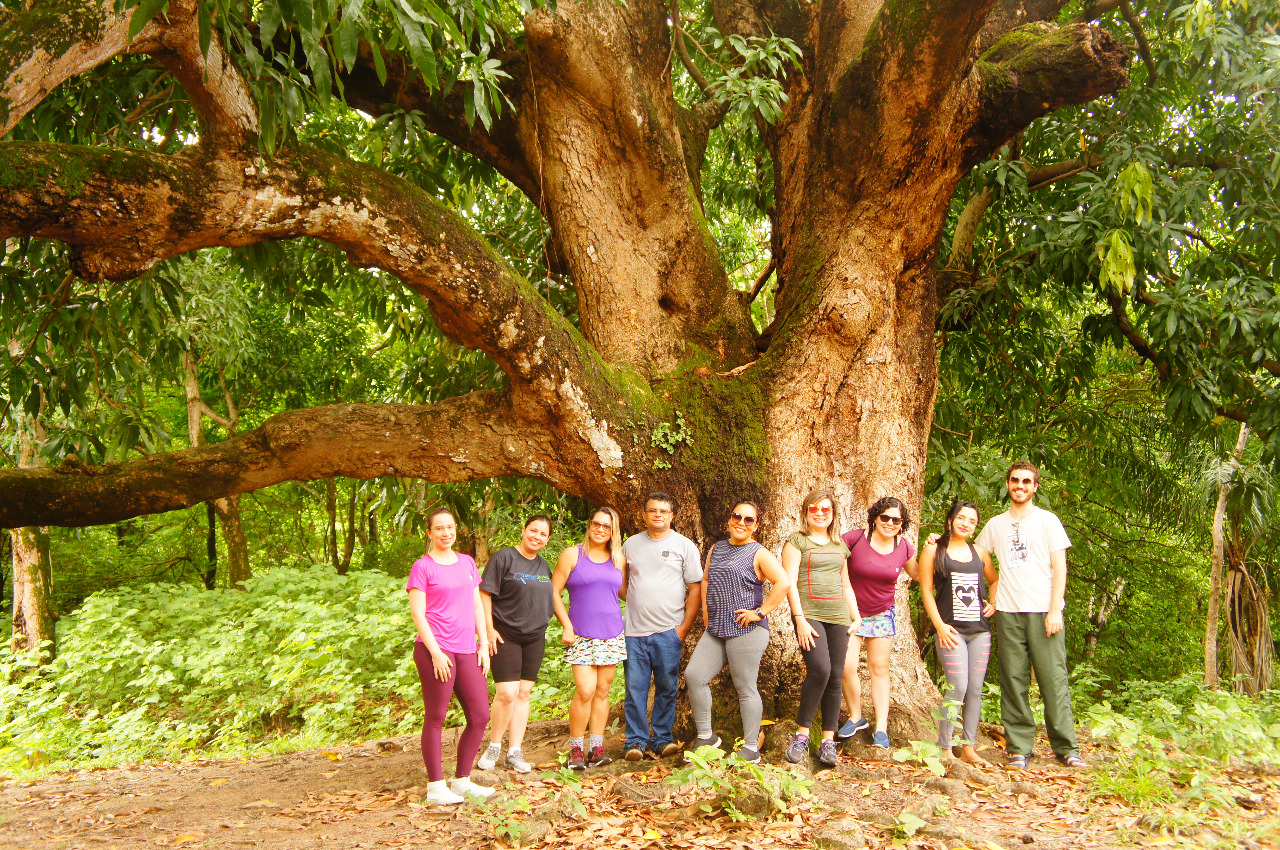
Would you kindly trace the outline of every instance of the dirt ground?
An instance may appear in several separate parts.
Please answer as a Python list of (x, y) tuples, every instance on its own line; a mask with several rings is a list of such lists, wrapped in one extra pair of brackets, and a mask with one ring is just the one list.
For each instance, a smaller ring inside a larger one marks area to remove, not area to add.
[[(1142, 825), (1129, 809), (1088, 796), (1089, 774), (1060, 768), (1045, 752), (1026, 773), (973, 769), (952, 760), (945, 777), (872, 757), (877, 751), (854, 745), (837, 769), (811, 773), (807, 767), (787, 767), (814, 782), (812, 800), (798, 802), (772, 819), (732, 822), (709, 791), (667, 781), (678, 766), (675, 759), (630, 764), (620, 760), (565, 781), (554, 758), (565, 733), (562, 724), (538, 724), (526, 736), (526, 753), (541, 768), (523, 776), (503, 770), (473, 772), (473, 780), (501, 789), (485, 806), (430, 807), (419, 803), (426, 781), (416, 736), (240, 761), (196, 761), (77, 771), (27, 783), (6, 783), (2, 793), (0, 847), (45, 850), (103, 847), (262, 847), (289, 850), (316, 847), (485, 847), (513, 841), (513, 832), (529, 847), (698, 848), (822, 847), (849, 850), (897, 845), (920, 848), (1061, 848), (1132, 846)], [(1259, 796), (1258, 819), (1280, 817), (1280, 793)], [(454, 730), (446, 730), (446, 765), (452, 764)]]

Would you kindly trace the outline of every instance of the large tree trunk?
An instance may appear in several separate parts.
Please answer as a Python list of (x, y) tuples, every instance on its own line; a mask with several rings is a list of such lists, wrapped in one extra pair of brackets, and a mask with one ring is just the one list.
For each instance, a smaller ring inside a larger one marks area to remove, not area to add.
[[(548, 255), (575, 288), (577, 324), (556, 310), (460, 217), (437, 198), (383, 171), (298, 144), (282, 148), (267, 162), (256, 150), (257, 110), (218, 38), (202, 50), (193, 3), (176, 0), (126, 48), (157, 57), (179, 81), (200, 117), (200, 140), (177, 156), (25, 142), (0, 143), (0, 172), (32, 175), (19, 186), (0, 183), (0, 236), (53, 237), (69, 245), (74, 270), (91, 280), (127, 280), (186, 250), (308, 236), (336, 244), (358, 266), (383, 269), (425, 300), (438, 326), (456, 342), (482, 351), (506, 374), (505, 386), (425, 405), (336, 405), (284, 413), (222, 443), (188, 450), (92, 470), (70, 461), (48, 471), (0, 471), (0, 524), (97, 523), (229, 497), (282, 481), (390, 475), (444, 482), (503, 476), (536, 477), (596, 504), (615, 504), (629, 530), (640, 529), (644, 493), (664, 489), (680, 500), (679, 528), (704, 547), (719, 535), (728, 507), (745, 497), (762, 504), (762, 540), (775, 549), (798, 522), (798, 501), (814, 485), (835, 488), (843, 527), (865, 522), (865, 507), (878, 496), (896, 494), (918, 518), (936, 378), (936, 256), (952, 193), (966, 171), (1037, 117), (1124, 86), (1127, 51), (1098, 26), (1033, 24), (1006, 36), (1014, 21), (1051, 19), (1063, 4), (1047, 0), (771, 4), (717, 0), (711, 8), (725, 36), (789, 36), (803, 53), (802, 67), (784, 75), (787, 99), (777, 124), (759, 123), (774, 189), (769, 222), (777, 284), (775, 321), (758, 337), (749, 319), (749, 296), (733, 289), (699, 199), (707, 136), (728, 110), (714, 99), (684, 107), (673, 92), (671, 7), (658, 0), (590, 3), (568, 0), (530, 12), (504, 55), (506, 109), (488, 128), (467, 120), (459, 92), (429, 91), (405, 60), (390, 55), (382, 83), (366, 44), (346, 72), (343, 96), (370, 114), (412, 109), (429, 130), (493, 167), (533, 201), (552, 229)], [(124, 50), (125, 14), (95, 5), (94, 51), (51, 50), (24, 39), (25, 14), (0, 28), (16, 59), (4, 85), (8, 131), (43, 94)], [(894, 655), (894, 732), (919, 737), (937, 700), (904, 615)], [(761, 676), (772, 716), (793, 711), (803, 668), (784, 609)]]

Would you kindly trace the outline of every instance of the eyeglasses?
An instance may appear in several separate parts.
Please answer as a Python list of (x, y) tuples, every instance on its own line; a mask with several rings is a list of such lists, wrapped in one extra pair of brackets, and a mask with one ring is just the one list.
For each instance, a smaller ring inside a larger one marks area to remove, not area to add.
[(757, 517), (753, 516), (744, 516), (734, 511), (731, 515), (731, 521), (739, 522), (747, 526), (753, 526), (757, 521)]
[(833, 509), (831, 505), (822, 506), (815, 504), (807, 505), (807, 511), (812, 514), (824, 514), (831, 513)]
[(592, 529), (604, 531), (612, 531), (612, 524), (592, 520), (589, 525)]
[(889, 525), (895, 526), (899, 525), (903, 522), (903, 518), (898, 516), (893, 516), (882, 514), (877, 517), (877, 519)]
[(1007, 480), (1012, 484), (1017, 484), (1030, 485), (1034, 483), (1034, 477), (1011, 477)]
[(666, 515), (674, 513), (668, 509), (659, 509), (649, 509), (645, 512), (649, 514), (660, 515)]

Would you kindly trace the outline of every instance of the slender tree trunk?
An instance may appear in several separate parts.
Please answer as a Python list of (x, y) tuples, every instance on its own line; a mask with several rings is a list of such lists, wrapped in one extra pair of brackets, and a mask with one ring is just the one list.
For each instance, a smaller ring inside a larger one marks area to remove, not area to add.
[(342, 554), (337, 564), (337, 575), (346, 575), (351, 563), (356, 539), (358, 532), (358, 524), (356, 520), (356, 513), (358, 482), (352, 481), (350, 494), (347, 504), (346, 523), (344, 533), (344, 544)]
[(239, 503), (239, 495), (214, 500), (213, 504), (222, 530), (226, 552), (228, 584), (231, 588), (242, 589), (244, 582), (252, 576), (248, 556), (247, 538), (244, 532)]
[[(1219, 492), (1213, 520), (1209, 605), (1206, 625), (1204, 667), (1204, 685), (1215, 690), (1218, 686), (1218, 638), (1223, 578), (1224, 544), (1224, 525), (1228, 496), (1231, 488), (1230, 476), (1220, 474)], [(1247, 444), (1249, 433), (1247, 425), (1241, 424), (1237, 442), (1231, 460), (1237, 464)]]
[[(226, 554), (229, 587), (242, 588), (244, 583), (251, 575), (248, 556), (247, 538), (244, 533), (239, 506), (239, 495), (234, 495), (212, 500), (212, 509), (222, 529)], [(189, 441), (193, 448), (205, 445), (203, 418), (213, 415), (204, 400), (199, 386), (198, 365), (193, 352), (189, 348), (182, 357)], [(216, 584), (216, 541), (209, 543), (209, 565), (205, 578), (206, 587), (212, 589)], [(229, 419), (224, 421), (229, 433), (234, 434), (238, 414), (228, 394)]]
[(325, 508), (327, 520), (324, 542), (324, 557), (336, 570), (341, 571), (338, 554), (337, 537), (337, 506), (336, 481), (332, 477), (325, 481)]
[[(13, 573), (12, 632), (10, 648), (14, 652), (37, 649), (48, 643), (48, 651), (43, 656), (45, 660), (51, 660), (56, 654), (55, 616), (52, 605), (52, 562), (47, 527), (25, 527), (10, 530)], [(36, 465), (36, 452), (35, 439), (42, 437), (25, 434), (20, 439), (19, 466), (26, 468)]]
[(218, 551), (217, 542), (217, 515), (213, 502), (206, 502), (206, 508), (207, 530), (206, 535), (206, 569), (204, 575), (204, 584), (207, 590), (212, 590), (216, 588)]

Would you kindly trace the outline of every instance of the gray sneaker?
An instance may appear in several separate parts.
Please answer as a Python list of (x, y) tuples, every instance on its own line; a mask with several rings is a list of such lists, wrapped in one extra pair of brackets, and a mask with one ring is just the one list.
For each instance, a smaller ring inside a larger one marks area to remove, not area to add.
[(702, 747), (707, 746), (717, 748), (722, 747), (722, 739), (713, 732), (708, 738), (697, 738), (689, 746), (689, 750), (696, 750)]
[(508, 751), (506, 758), (506, 764), (509, 768), (518, 773), (531, 773), (532, 765), (524, 759), (522, 749), (513, 749)]
[(819, 747), (817, 758), (823, 764), (830, 767), (835, 767), (839, 762), (839, 754), (834, 740), (823, 740)]
[(501, 744), (492, 742), (489, 746), (476, 762), (476, 768), (482, 770), (492, 770), (496, 765), (501, 752)]
[(800, 763), (808, 752), (809, 744), (809, 737), (796, 734), (786, 748), (784, 755), (787, 760), (792, 763)]
[(736, 755), (745, 762), (752, 763), (759, 763), (761, 759), (760, 753), (757, 750), (748, 748), (745, 745), (738, 750)]

